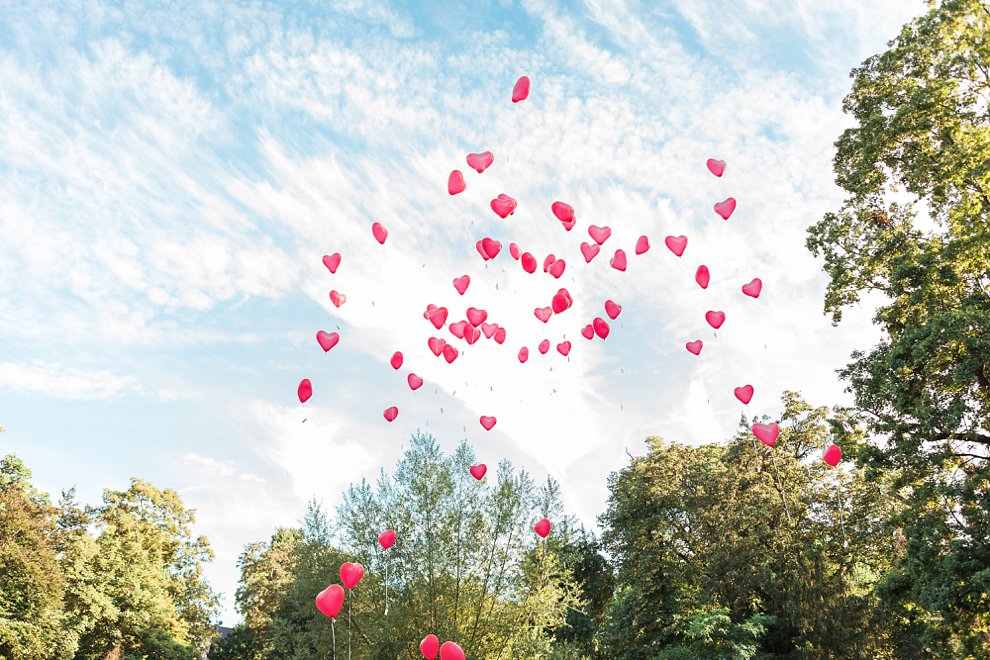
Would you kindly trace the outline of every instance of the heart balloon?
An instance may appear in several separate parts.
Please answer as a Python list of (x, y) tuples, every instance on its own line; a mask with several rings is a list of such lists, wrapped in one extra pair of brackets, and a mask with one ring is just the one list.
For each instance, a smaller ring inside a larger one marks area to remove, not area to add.
[(331, 273), (335, 273), (341, 261), (341, 256), (339, 253), (335, 253), (332, 255), (324, 255), (322, 260), (324, 264), (329, 270)]
[(613, 301), (608, 299), (605, 303), (605, 309), (608, 316), (614, 321), (620, 313), (622, 309), (622, 307)]
[(551, 306), (553, 313), (559, 314), (566, 310), (570, 306), (570, 302), (567, 296), (558, 293), (553, 297)]
[(541, 308), (536, 308), (534, 311), (535, 316), (540, 320), (545, 323), (547, 323), (552, 314), (552, 307), (543, 307)]
[(589, 236), (600, 246), (611, 236), (611, 229), (608, 227), (600, 227), (593, 225), (588, 228)]
[(571, 349), (571, 342), (565, 340), (564, 342), (558, 343), (556, 347), (558, 352), (562, 355), (566, 357), (569, 353)]
[(555, 262), (556, 258), (551, 252), (545, 259), (543, 263), (543, 272), (547, 272), (551, 264)]
[(374, 237), (380, 244), (384, 244), (387, 237), (388, 233), (384, 226), (380, 222), (375, 222), (372, 226), (372, 232)]
[(840, 461), (842, 454), (841, 449), (838, 445), (832, 444), (826, 450), (823, 456), (823, 460), (832, 467), (836, 467)]
[(519, 351), (518, 356), (517, 356), (520, 363), (524, 363), (528, 360), (529, 354), (528, 348), (522, 347)]
[(315, 600), (316, 607), (322, 613), (329, 618), (333, 619), (338, 615), (343, 605), (345, 593), (343, 588), (337, 584), (332, 584), (318, 594)]
[(779, 427), (775, 422), (768, 425), (756, 423), (752, 426), (752, 430), (755, 436), (762, 442), (769, 447), (773, 447), (776, 441), (780, 431)]
[(551, 525), (550, 521), (545, 518), (543, 518), (534, 526), (534, 530), (540, 537), (545, 538), (549, 535), (551, 529)]
[(742, 286), (742, 291), (744, 294), (753, 298), (758, 298), (762, 289), (762, 281), (758, 278), (754, 278), (751, 282)]
[(398, 412), (398, 407), (393, 406), (386, 409), (383, 413), (383, 417), (389, 422), (393, 422), (397, 418)]
[(700, 340), (696, 340), (691, 342), (686, 343), (686, 349), (690, 352), (695, 355), (699, 355), (703, 347), (703, 342)]
[(443, 351), (443, 348), (446, 344), (445, 340), (439, 338), (433, 337), (428, 338), (428, 345), (431, 351), (435, 356), (439, 357)]
[(721, 177), (724, 172), (726, 165), (725, 161), (709, 158), (706, 162), (706, 166), (711, 173), (717, 177)]
[(621, 249), (617, 249), (613, 257), (610, 261), (610, 265), (615, 269), (621, 271), (625, 271), (627, 264), (625, 252)]
[(434, 304), (429, 304), (426, 309), (423, 315), (425, 319), (429, 320), (431, 315), (439, 308)]
[(549, 351), (550, 343), (548, 339), (543, 339), (538, 346), (538, 349), (541, 354), (545, 354)]
[(340, 293), (335, 290), (330, 290), (329, 296), (333, 304), (338, 308), (346, 302), (347, 298), (345, 294)]
[(453, 285), (455, 289), (460, 295), (464, 295), (467, 289), (470, 284), (470, 278), (467, 274), (462, 276), (454, 279), (453, 281)]
[(446, 322), (448, 314), (448, 310), (444, 307), (440, 307), (431, 312), (429, 319), (436, 329), (441, 329)]
[(477, 309), (473, 307), (469, 307), (466, 312), (467, 317), (472, 326), (477, 327), (487, 319), (488, 314), (485, 310)]
[(490, 258), (483, 247), (481, 238), (476, 243), (476, 249), (481, 256), (487, 262)]
[(530, 81), (528, 77), (523, 76), (518, 79), (513, 88), (512, 101), (514, 103), (524, 100), (528, 97), (530, 89)]
[(488, 259), (494, 259), (500, 251), (501, 247), (501, 243), (498, 241), (487, 237), (481, 240), (483, 250)]
[(311, 381), (305, 378), (300, 381), (297, 390), (297, 395), (300, 403), (304, 403), (310, 399), (313, 393)]
[(418, 389), (422, 386), (424, 382), (422, 378), (418, 376), (414, 373), (410, 373), (407, 378), (408, 386), (409, 384), (410, 389), (414, 391)]
[(595, 332), (592, 324), (587, 324), (581, 331), (582, 336), (589, 340), (593, 339)]
[(497, 330), (498, 328), (497, 324), (481, 323), (480, 327), (486, 338), (491, 339)]
[(448, 177), (448, 193), (452, 196), (463, 192), (466, 188), (466, 184), (462, 172), (458, 170), (453, 170)]
[(481, 416), (479, 421), (481, 425), (486, 431), (490, 431), (495, 425), (497, 420), (494, 416)]
[(490, 205), (492, 209), (500, 218), (504, 219), (509, 215), (513, 214), (517, 204), (516, 200), (504, 194), (499, 194), (497, 198), (491, 200)]
[(559, 279), (565, 270), (566, 264), (563, 259), (557, 259), (549, 267), (547, 272), (551, 275), (556, 279)]
[(342, 583), (348, 590), (352, 590), (360, 581), (364, 574), (364, 567), (359, 563), (346, 562), (340, 566), (339, 572)]
[(452, 323), (448, 326), (448, 330), (457, 338), (464, 339), (465, 334), (465, 329), (468, 325), (468, 322), (464, 320)]
[(464, 337), (463, 337), (468, 344), (472, 345), (477, 342), (480, 337), (481, 333), (478, 329), (471, 325), (466, 325), (464, 329)]
[(600, 246), (596, 243), (590, 244), (586, 242), (582, 242), (580, 248), (583, 256), (588, 264), (600, 251)]
[(380, 544), (383, 549), (389, 549), (394, 543), (396, 539), (396, 535), (393, 530), (389, 529), (381, 533), (378, 538)]
[(710, 282), (710, 273), (708, 267), (704, 265), (698, 267), (695, 275), (695, 279), (699, 286), (706, 290)]
[(459, 645), (451, 641), (445, 641), (440, 649), (440, 660), (465, 660), (466, 658), (465, 654)]
[(606, 339), (610, 331), (610, 325), (600, 317), (596, 317), (592, 323), (595, 333), (602, 339)]
[(494, 158), (493, 153), (489, 151), (486, 151), (479, 154), (477, 153), (472, 153), (467, 155), (466, 160), (467, 164), (479, 173), (483, 173), (493, 162)]
[(683, 254), (688, 242), (685, 236), (681, 235), (676, 237), (672, 236), (667, 236), (665, 239), (665, 244), (675, 255), (679, 257)]
[(487, 466), (484, 464), (479, 464), (470, 467), (469, 469), (470, 473), (475, 479), (480, 481), (485, 475), (487, 471)]
[(537, 260), (530, 252), (526, 252), (522, 254), (520, 259), (522, 267), (526, 272), (531, 274), (536, 272), (537, 266)]
[(650, 246), (648, 238), (646, 235), (641, 235), (637, 241), (635, 248), (635, 254), (640, 255), (646, 252), (650, 249)]
[(719, 329), (724, 322), (725, 318), (724, 312), (718, 311), (708, 311), (705, 315), (706, 321), (715, 329)]
[(396, 370), (400, 369), (403, 363), (403, 354), (397, 350), (392, 356), (390, 360), (390, 364), (392, 368)]
[(422, 654), (427, 660), (435, 660), (439, 651), (440, 642), (437, 636), (429, 633), (421, 642), (419, 647)]
[(714, 204), (714, 211), (725, 220), (729, 219), (736, 207), (736, 200), (730, 196), (725, 201)]
[(515, 260), (519, 260), (521, 256), (521, 252), (519, 246), (515, 243), (511, 241), (509, 248), (510, 256)]
[(503, 344), (506, 339), (507, 333), (505, 329), (506, 328), (498, 327), (493, 336), (494, 340), (499, 344)]
[(751, 400), (754, 394), (754, 389), (752, 385), (744, 385), (746, 386), (734, 388), (734, 396), (744, 404), (748, 404)]
[(334, 332), (328, 333), (322, 330), (317, 332), (316, 337), (319, 344), (326, 353), (338, 344), (340, 337), (338, 333)]
[(576, 223), (575, 215), (573, 207), (565, 203), (557, 201), (552, 204), (551, 209), (556, 218), (563, 223), (565, 230), (570, 231)]
[(445, 344), (442, 349), (443, 355), (448, 364), (452, 363), (458, 356), (459, 352), (455, 347), (449, 344)]

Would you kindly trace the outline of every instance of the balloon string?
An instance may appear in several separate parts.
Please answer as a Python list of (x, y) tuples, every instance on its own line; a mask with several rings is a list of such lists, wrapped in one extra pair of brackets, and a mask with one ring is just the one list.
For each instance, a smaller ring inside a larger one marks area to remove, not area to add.
[(790, 514), (782, 484), (776, 462), (774, 453), (771, 447), (770, 453), (775, 472), (776, 479), (778, 487), (787, 516), (789, 524), (793, 526), (793, 521)]
[(385, 567), (385, 608), (384, 615), (387, 616), (388, 614), (388, 568), (389, 562), (386, 556)]
[(332, 650), (333, 648), (332, 654), (333, 660), (336, 660), (336, 652), (335, 629), (335, 618), (331, 618), (332, 638)]
[(351, 660), (351, 639), (352, 635), (351, 620), (351, 602), (350, 598), (354, 596), (352, 590), (349, 590), (348, 607), (348, 660)]

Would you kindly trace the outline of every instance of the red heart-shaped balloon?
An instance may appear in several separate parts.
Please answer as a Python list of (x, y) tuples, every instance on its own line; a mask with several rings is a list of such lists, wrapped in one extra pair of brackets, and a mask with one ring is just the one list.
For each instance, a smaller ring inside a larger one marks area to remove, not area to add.
[(331, 273), (335, 273), (341, 261), (341, 256), (339, 253), (335, 253), (332, 255), (324, 255), (322, 260), (324, 264), (329, 270)]
[(466, 657), (464, 652), (459, 645), (451, 641), (445, 641), (440, 649), (440, 660), (465, 660)]
[(728, 220), (736, 208), (736, 200), (730, 196), (725, 201), (714, 204), (714, 211), (725, 220)]
[(555, 279), (559, 279), (563, 273), (565, 269), (566, 265), (565, 260), (561, 259), (557, 259), (549, 267), (547, 272), (552, 275)]
[(334, 332), (329, 333), (321, 330), (317, 332), (316, 337), (319, 344), (326, 353), (338, 344), (340, 337), (338, 333)]
[(756, 423), (752, 427), (752, 431), (757, 438), (767, 446), (773, 447), (776, 441), (780, 431), (779, 427), (775, 422), (768, 425)]
[(466, 312), (467, 317), (469, 322), (476, 327), (482, 323), (488, 318), (488, 314), (485, 310), (469, 307)]
[(550, 266), (556, 259), (555, 255), (551, 253), (545, 259), (543, 263), (543, 271), (547, 273)]
[(422, 654), (427, 660), (435, 660), (439, 651), (440, 642), (437, 636), (429, 633), (421, 642), (419, 647)]
[(425, 319), (429, 320), (430, 316), (439, 308), (434, 304), (429, 304), (426, 309), (423, 315)]
[(343, 588), (337, 584), (332, 584), (317, 595), (315, 602), (317, 609), (326, 616), (333, 619), (338, 615), (343, 605), (345, 592)]
[(527, 252), (522, 254), (520, 259), (522, 267), (527, 273), (535, 273), (537, 266), (537, 260), (531, 253)]
[(480, 326), (481, 330), (487, 339), (491, 339), (497, 330), (498, 328), (497, 324), (485, 323), (481, 323)]
[(506, 339), (507, 334), (505, 328), (499, 327), (495, 332), (493, 337), (495, 341), (499, 344), (503, 344)]
[(550, 521), (544, 518), (538, 521), (534, 527), (534, 530), (540, 537), (545, 538), (549, 535), (551, 529), (551, 525)]
[(556, 347), (558, 352), (563, 356), (567, 356), (571, 349), (571, 342), (565, 340), (564, 342), (558, 343)]
[(695, 355), (699, 355), (703, 347), (703, 342), (700, 340), (696, 340), (691, 342), (686, 343), (686, 349), (690, 352)]
[(449, 344), (445, 344), (442, 349), (443, 355), (448, 364), (452, 363), (458, 356), (459, 352), (455, 347)]
[(475, 479), (480, 481), (485, 475), (487, 471), (487, 466), (484, 464), (479, 464), (470, 467), (469, 469), (470, 473)]
[(528, 348), (522, 347), (519, 351), (518, 356), (517, 356), (520, 363), (524, 363), (528, 360), (529, 354)]
[(559, 201), (557, 201), (552, 204), (551, 209), (556, 218), (563, 223), (565, 230), (570, 231), (574, 226), (576, 222), (574, 210), (570, 205)]
[(374, 222), (372, 226), (372, 232), (374, 237), (380, 244), (384, 244), (387, 237), (388, 233), (384, 226), (378, 222)]
[(515, 260), (519, 260), (521, 256), (521, 251), (519, 247), (515, 242), (510, 242), (509, 248), (510, 256)]
[(400, 369), (403, 363), (403, 354), (397, 350), (392, 356), (390, 360), (390, 363), (393, 369), (397, 370)]
[(469, 325), (467, 321), (462, 320), (454, 323), (452, 323), (448, 326), (448, 330), (457, 338), (464, 339), (465, 333), (465, 328)]
[(600, 246), (611, 236), (611, 230), (608, 226), (602, 227), (591, 225), (588, 230), (590, 237)]
[(611, 300), (607, 300), (605, 303), (605, 309), (608, 316), (614, 321), (620, 313), (622, 309), (620, 305)]
[(407, 378), (407, 382), (411, 390), (415, 391), (421, 387), (424, 382), (422, 378), (418, 376), (414, 373), (410, 373)]
[(430, 314), (429, 319), (436, 329), (441, 329), (446, 322), (448, 315), (448, 310), (444, 307), (438, 307)]
[(595, 336), (595, 332), (592, 324), (587, 324), (581, 331), (581, 333), (586, 339), (591, 340)]
[(530, 81), (528, 77), (523, 76), (518, 79), (513, 88), (512, 101), (514, 103), (524, 100), (528, 97), (530, 89)]
[(758, 298), (762, 289), (762, 282), (759, 278), (755, 278), (749, 283), (742, 286), (742, 291), (744, 294), (753, 298)]
[(489, 151), (486, 151), (479, 154), (477, 153), (472, 153), (467, 155), (466, 160), (467, 164), (479, 173), (483, 173), (493, 162), (494, 158), (493, 153)]
[(453, 281), (453, 285), (455, 289), (460, 295), (464, 295), (467, 289), (470, 284), (470, 278), (467, 274), (462, 276), (454, 279)]
[(610, 325), (600, 317), (596, 317), (592, 323), (595, 333), (602, 339), (606, 339), (610, 331)]
[(484, 249), (482, 244), (482, 240), (480, 238), (476, 243), (476, 249), (481, 256), (485, 261), (489, 260), (490, 258)]
[(566, 288), (559, 288), (557, 294), (558, 295), (563, 295), (567, 300), (568, 304), (568, 308), (573, 304), (573, 300), (569, 292)]
[(541, 308), (536, 308), (534, 311), (535, 316), (540, 320), (545, 323), (547, 323), (552, 314), (552, 307), (543, 307)]
[(304, 403), (310, 399), (313, 393), (311, 381), (305, 378), (300, 381), (297, 390), (297, 395), (300, 403)]
[(347, 298), (345, 294), (340, 293), (335, 290), (330, 290), (329, 296), (333, 304), (338, 308), (346, 302)]
[(492, 209), (499, 217), (503, 219), (512, 214), (516, 208), (517, 204), (516, 200), (504, 194), (499, 194), (497, 198), (491, 200), (490, 205)]
[(433, 337), (428, 338), (428, 345), (431, 351), (435, 356), (439, 357), (443, 351), (443, 347), (444, 347), (446, 343), (444, 339)]
[(339, 572), (342, 583), (348, 590), (352, 590), (360, 581), (364, 574), (364, 567), (359, 563), (346, 562), (340, 566)]
[(567, 296), (559, 293), (553, 297), (551, 306), (554, 313), (559, 314), (568, 309), (571, 303)]
[(725, 161), (709, 158), (706, 162), (706, 166), (711, 173), (717, 177), (721, 177), (724, 172), (726, 165)]
[(647, 236), (643, 235), (638, 238), (635, 248), (635, 254), (640, 255), (646, 252), (650, 249), (649, 241)]
[(466, 183), (462, 173), (458, 170), (453, 170), (448, 177), (448, 193), (452, 196), (463, 192), (466, 188)]
[(538, 349), (541, 354), (545, 354), (549, 351), (550, 343), (548, 339), (543, 339), (538, 346)]
[(389, 549), (394, 543), (396, 539), (396, 535), (394, 531), (389, 529), (381, 533), (378, 538), (380, 544), (383, 549)]
[(842, 453), (841, 448), (837, 445), (833, 444), (827, 448), (823, 456), (823, 460), (832, 467), (836, 467), (841, 460)]
[(738, 387), (734, 388), (734, 396), (743, 403), (748, 404), (751, 400), (754, 394), (754, 390), (753, 386), (748, 384), (742, 387)]
[(398, 408), (394, 406), (387, 408), (383, 413), (383, 417), (387, 420), (385, 421), (391, 422), (395, 420), (398, 414)]
[(710, 282), (710, 273), (708, 267), (704, 265), (698, 267), (695, 275), (695, 279), (699, 286), (706, 290)]
[(725, 320), (725, 316), (724, 312), (718, 311), (708, 311), (705, 315), (706, 320), (715, 330), (721, 327)]
[(610, 261), (610, 265), (615, 269), (621, 271), (625, 271), (627, 266), (626, 256), (623, 250), (617, 249), (613, 257)]
[(494, 259), (500, 251), (501, 247), (501, 243), (499, 241), (486, 237), (481, 240), (482, 249), (488, 258), (489, 259)]
[(480, 337), (481, 333), (478, 329), (471, 325), (466, 325), (464, 328), (464, 340), (470, 345), (474, 345)]
[(481, 425), (486, 431), (490, 431), (495, 425), (497, 420), (494, 416), (481, 416), (479, 421)]
[(682, 235), (677, 237), (671, 236), (667, 236), (665, 239), (665, 244), (676, 256), (681, 257), (687, 245), (688, 239)]
[(580, 248), (583, 256), (588, 264), (600, 251), (600, 246), (596, 243), (590, 244), (586, 242), (582, 242)]

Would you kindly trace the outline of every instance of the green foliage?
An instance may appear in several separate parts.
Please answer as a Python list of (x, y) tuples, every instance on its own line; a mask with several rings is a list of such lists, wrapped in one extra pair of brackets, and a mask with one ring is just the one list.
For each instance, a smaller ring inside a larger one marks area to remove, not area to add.
[(773, 657), (768, 654), (760, 651), (760, 643), (767, 630), (767, 626), (774, 623), (775, 618), (757, 613), (742, 623), (733, 623), (727, 608), (709, 611), (703, 610), (689, 615), (685, 630), (680, 634), (684, 641), (679, 645), (666, 648), (657, 657), (662, 660), (750, 660)]

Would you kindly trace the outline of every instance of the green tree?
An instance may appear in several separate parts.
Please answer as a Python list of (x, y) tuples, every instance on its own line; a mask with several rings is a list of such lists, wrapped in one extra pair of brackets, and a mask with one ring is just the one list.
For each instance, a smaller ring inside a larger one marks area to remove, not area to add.
[(836, 141), (836, 181), (849, 194), (842, 206), (809, 229), (808, 247), (823, 258), (829, 281), (824, 308), (839, 323), (843, 309), (870, 291), (883, 296), (874, 319), (884, 338), (873, 350), (855, 352), (841, 375), (848, 380), (859, 410), (880, 442), (860, 454), (860, 461), (879, 479), (890, 479), (906, 506), (896, 520), (906, 551), (881, 586), (882, 601), (902, 629), (897, 639), (902, 654), (913, 657), (990, 656), (990, 353), (990, 41), (990, 8), (984, 0), (948, 0), (931, 4), (928, 13), (906, 25), (886, 50), (853, 71), (853, 87), (843, 106), (856, 122)]

